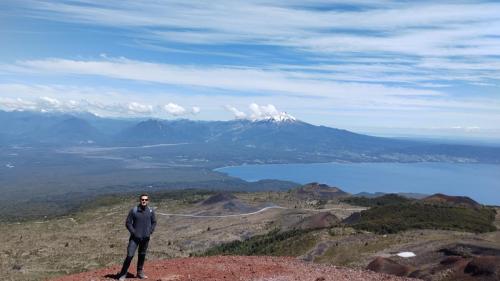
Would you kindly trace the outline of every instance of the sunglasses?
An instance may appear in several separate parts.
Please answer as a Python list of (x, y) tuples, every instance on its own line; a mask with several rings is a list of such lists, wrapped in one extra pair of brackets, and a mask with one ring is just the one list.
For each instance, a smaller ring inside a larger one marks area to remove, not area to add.
[(148, 201), (150, 199), (139, 199), (142, 201)]

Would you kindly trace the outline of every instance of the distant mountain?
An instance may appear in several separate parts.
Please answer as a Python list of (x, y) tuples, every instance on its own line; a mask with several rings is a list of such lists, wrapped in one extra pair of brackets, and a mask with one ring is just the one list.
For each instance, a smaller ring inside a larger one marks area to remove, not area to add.
[(441, 144), (433, 144), (422, 142), (376, 137), (359, 134), (345, 130), (309, 124), (287, 115), (257, 121), (245, 120), (219, 121), (210, 121), (143, 119), (119, 119), (103, 118), (90, 114), (68, 114), (23, 112), (0, 112), (0, 145), (45, 145), (68, 146), (83, 145), (106, 146), (148, 146), (160, 144), (188, 144), (177, 148), (177, 155), (181, 154), (190, 157), (215, 160), (220, 163), (261, 163), (324, 162), (338, 161), (349, 162), (423, 162), (500, 163), (500, 147)]
[(114, 137), (114, 141), (118, 143), (145, 144), (155, 144), (166, 143), (185, 142), (194, 143), (203, 142), (210, 137), (210, 132), (213, 126), (214, 125), (207, 122), (192, 121), (184, 119), (171, 121), (167, 120), (150, 119), (138, 123), (130, 127), (123, 130)]
[(61, 121), (46, 129), (41, 135), (41, 136), (45, 141), (58, 142), (63, 139), (71, 143), (92, 143), (101, 141), (103, 137), (102, 133), (85, 120), (71, 116)]
[(213, 122), (184, 120), (163, 120), (151, 119), (139, 123), (121, 132), (118, 136), (117, 141), (136, 142), (142, 144), (155, 144), (169, 142), (210, 143), (218, 143), (228, 145), (238, 145), (251, 148), (326, 154), (332, 153), (337, 154), (347, 153), (346, 150), (355, 150), (365, 152), (383, 151), (389, 148), (404, 148), (412, 142), (394, 140), (363, 135), (337, 129), (321, 126), (316, 126), (303, 122), (290, 119), (279, 120), (271, 119), (258, 121), (236, 120), (223, 122), (217, 121)]
[(126, 128), (136, 121), (102, 118), (89, 113), (76, 113), (72, 114), (52, 113), (44, 113), (24, 111), (16, 111), (10, 112), (0, 111), (0, 145), (28, 145), (32, 146), (37, 144), (62, 146), (84, 144), (108, 144), (110, 140), (110, 136), (116, 134)]
[(4, 138), (3, 142), (19, 145), (48, 144), (61, 144), (66, 145), (71, 144), (75, 144), (101, 139), (103, 134), (91, 125), (85, 120), (72, 115), (62, 114), (43, 114), (28, 112), (0, 112), (0, 122)]

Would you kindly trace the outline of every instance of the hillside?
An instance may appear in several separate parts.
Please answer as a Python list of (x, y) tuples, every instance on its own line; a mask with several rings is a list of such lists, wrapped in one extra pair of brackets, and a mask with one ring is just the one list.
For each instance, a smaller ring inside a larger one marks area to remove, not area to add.
[[(152, 266), (157, 261), (161, 266), (172, 265), (174, 270), (183, 265), (177, 258), (185, 258), (217, 249), (223, 249), (217, 254), (229, 254), (278, 255), (293, 256), (298, 260), (315, 262), (306, 264), (308, 269), (317, 268), (316, 262), (327, 264), (323, 269), (327, 271), (334, 265), (348, 267), (349, 278), (361, 271), (351, 269), (364, 268), (378, 256), (388, 257), (400, 263), (426, 268), (433, 268), (450, 255), (460, 254), (485, 255), (496, 255), (496, 248), (500, 242), (500, 232), (475, 233), (453, 230), (428, 229), (404, 230), (397, 233), (379, 234), (356, 229), (336, 222), (365, 209), (330, 200), (318, 208), (307, 205), (305, 200), (299, 202), (287, 192), (246, 192), (218, 194), (208, 190), (180, 190), (151, 194), (151, 205), (157, 208), (158, 225), (150, 244), (147, 266)], [(5, 280), (34, 281), (60, 277), (77, 273), (100, 281), (107, 274), (115, 274), (122, 261), (129, 234), (122, 223), (130, 208), (136, 204), (136, 195), (122, 196), (100, 196), (87, 206), (66, 216), (8, 223), (0, 223), (0, 232), (18, 233), (5, 238), (0, 245), (0, 270)], [(214, 206), (220, 206), (236, 200), (245, 206), (257, 209), (267, 206), (281, 206), (250, 215), (223, 208), (210, 209)], [(416, 257), (406, 261), (398, 259), (394, 254), (403, 251), (416, 252)], [(185, 274), (178, 271), (164, 271), (165, 275), (152, 275), (154, 280)], [(437, 277), (446, 269), (437, 268), (432, 276)], [(500, 226), (500, 215), (496, 214), (495, 225)], [(200, 217), (196, 215), (205, 212), (210, 216)], [(89, 275), (96, 270), (103, 275)], [(198, 271), (211, 277), (211, 272)], [(212, 258), (220, 263), (224, 264), (224, 260)], [(222, 215), (210, 217), (211, 213)], [(482, 280), (476, 277), (467, 280)], [(457, 247), (449, 245), (457, 242)], [(334, 275), (325, 278), (338, 277)]]
[(479, 208), (481, 205), (477, 202), (470, 198), (465, 196), (451, 196), (443, 194), (438, 193), (424, 198), (423, 197), (422, 201), (430, 203), (444, 204), (448, 204), (456, 206), (462, 206), (472, 208)]
[(355, 196), (344, 198), (340, 201), (350, 204), (360, 206), (368, 207), (381, 206), (398, 204), (410, 202), (414, 200), (395, 194), (386, 194), (376, 197), (371, 197)]
[(347, 224), (357, 229), (371, 231), (382, 234), (399, 232), (410, 229), (443, 229), (465, 231), (478, 233), (496, 231), (494, 224), (496, 213), (495, 209), (485, 208), (475, 208), (455, 206), (451, 206), (447, 204), (431, 204), (419, 202), (410, 202), (408, 203), (392, 204), (374, 207), (364, 211), (359, 214), (355, 214), (345, 220)]
[(332, 187), (325, 184), (315, 183), (310, 183), (305, 185), (297, 187), (289, 191), (290, 195), (298, 199), (303, 200), (331, 200), (349, 196), (349, 194), (340, 189), (336, 187)]

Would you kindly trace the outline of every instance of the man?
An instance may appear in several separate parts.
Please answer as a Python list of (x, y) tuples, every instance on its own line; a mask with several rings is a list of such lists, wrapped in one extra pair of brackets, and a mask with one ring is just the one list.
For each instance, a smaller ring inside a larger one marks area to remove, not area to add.
[(154, 210), (148, 206), (149, 200), (149, 196), (146, 194), (141, 194), (139, 205), (131, 209), (127, 217), (125, 225), (130, 233), (129, 243), (127, 249), (127, 255), (123, 263), (123, 267), (119, 275), (119, 280), (124, 281), (127, 275), (127, 272), (136, 250), (138, 247), (137, 277), (141, 279), (146, 279), (147, 277), (144, 273), (143, 269), (147, 250), (150, 237), (154, 231), (156, 224), (156, 220)]

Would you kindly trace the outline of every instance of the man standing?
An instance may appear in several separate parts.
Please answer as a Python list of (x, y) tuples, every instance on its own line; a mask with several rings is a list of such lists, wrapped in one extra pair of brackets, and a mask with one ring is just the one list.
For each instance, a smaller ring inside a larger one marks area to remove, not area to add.
[(156, 225), (156, 220), (154, 210), (148, 206), (149, 198), (147, 194), (140, 194), (140, 204), (131, 209), (128, 215), (125, 223), (130, 235), (127, 251), (127, 255), (123, 263), (123, 267), (119, 275), (119, 280), (124, 281), (127, 275), (127, 272), (136, 250), (138, 246), (137, 278), (146, 279), (147, 277), (144, 273), (143, 269), (147, 250), (151, 234), (153, 233)]

